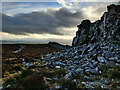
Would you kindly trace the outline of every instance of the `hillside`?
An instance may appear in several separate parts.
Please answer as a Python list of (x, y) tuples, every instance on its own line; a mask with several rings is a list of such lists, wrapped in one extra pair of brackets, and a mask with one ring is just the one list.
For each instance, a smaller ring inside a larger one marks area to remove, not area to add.
[[(74, 39), (73, 38), (73, 43), (71, 48), (63, 50), (59, 50), (56, 52), (44, 53), (44, 54), (40, 56), (38, 54), (37, 58), (36, 58), (29, 53), (29, 54), (32, 58), (31, 57), (29, 61), (26, 57), (22, 57), (21, 63), (17, 64), (15, 64), (13, 70), (10, 71), (3, 74), (3, 81), (4, 79), (3, 87), (6, 88), (21, 88), (27, 90), (32, 90), (37, 89), (35, 90), (46, 89), (66, 89), (87, 88), (94, 88), (111, 89), (115, 88), (120, 89), (120, 9), (120, 5), (111, 5), (107, 7), (108, 11), (104, 13), (100, 20), (96, 21), (92, 24), (90, 20), (83, 20), (80, 25), (77, 26), (78, 30)], [(13, 62), (16, 60), (7, 59), (7, 63), (11, 64), (11, 62), (15, 63)], [(62, 46), (61, 45), (54, 43), (52, 43), (52, 45), (58, 46)], [(37, 51), (35, 48), (36, 51), (33, 54), (34, 56)], [(9, 78), (6, 76), (5, 75), (9, 75)], [(56, 48), (54, 51), (58, 50)], [(23, 49), (22, 53), (23, 53), (24, 49)], [(48, 50), (48, 48), (45, 49)]]

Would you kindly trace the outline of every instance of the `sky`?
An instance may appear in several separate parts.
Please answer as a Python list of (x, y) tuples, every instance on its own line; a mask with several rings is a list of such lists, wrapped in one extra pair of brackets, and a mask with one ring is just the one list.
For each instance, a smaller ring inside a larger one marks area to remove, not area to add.
[(37, 2), (33, 1), (29, 2), (18, 2), (15, 0), (10, 1), (12, 2), (6, 0), (6, 2), (2, 2), (2, 32), (0, 32), (0, 33), (2, 36), (2, 40), (13, 41), (21, 41), (35, 43), (40, 43), (57, 42), (63, 44), (67, 44), (71, 45), (72, 43), (72, 41), (76, 33), (77, 29), (77, 25), (80, 24), (81, 21), (85, 19), (90, 19), (92, 23), (93, 22), (96, 20), (100, 19), (100, 18), (105, 11), (107, 11), (107, 6), (111, 4), (110, 2), (73, 2), (63, 0), (59, 0), (52, 2), (53, 1), (46, 2), (40, 1), (42, 2)]

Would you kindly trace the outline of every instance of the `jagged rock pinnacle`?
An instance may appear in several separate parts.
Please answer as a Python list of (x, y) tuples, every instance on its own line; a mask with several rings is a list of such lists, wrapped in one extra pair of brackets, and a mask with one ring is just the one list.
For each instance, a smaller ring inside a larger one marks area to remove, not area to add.
[(83, 20), (80, 25), (76, 26), (78, 27), (78, 31), (76, 32), (76, 36), (74, 37), (72, 45), (74, 46), (78, 46), (79, 45), (92, 43), (101, 42), (105, 42), (116, 43), (120, 44), (120, 5), (115, 5), (113, 4), (107, 7), (107, 9), (108, 11), (104, 13), (100, 20), (98, 20), (93, 23), (90, 22), (90, 20)]

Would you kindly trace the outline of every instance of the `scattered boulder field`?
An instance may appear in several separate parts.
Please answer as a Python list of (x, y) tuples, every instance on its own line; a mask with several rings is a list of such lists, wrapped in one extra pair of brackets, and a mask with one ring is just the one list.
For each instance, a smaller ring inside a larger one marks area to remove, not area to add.
[[(106, 86), (109, 85), (110, 85), (112, 78), (108, 77), (106, 78), (105, 78), (101, 75), (108, 74), (105, 68), (105, 72), (103, 69), (105, 66), (106, 68), (109, 67), (111, 68), (108, 68), (108, 72), (110, 69), (115, 67), (118, 66), (118, 69), (115, 73), (119, 72), (118, 73), (118, 77), (116, 76), (112, 76), (119, 79), (117, 80), (120, 80), (120, 76), (119, 78), (120, 72), (120, 47), (112, 44), (106, 43), (96, 43), (92, 44), (85, 44), (75, 47), (72, 48), (67, 50), (63, 50), (60, 52), (54, 52), (50, 54), (45, 55), (42, 59), (39, 60), (44, 61), (44, 64), (43, 62), (42, 66), (47, 67), (52, 67), (57, 69), (64, 68), (66, 70), (66, 74), (64, 76), (65, 79), (70, 79), (74, 77), (72, 76), (78, 77), (76, 78), (81, 78), (81, 75), (85, 75), (81, 84), (85, 85), (85, 88), (94, 88), (94, 86), (100, 86), (102, 88), (110, 88)], [(98, 76), (102, 77), (101, 78), (99, 81), (93, 80), (93, 78), (99, 77)], [(110, 79), (109, 82), (107, 80), (108, 78)], [(86, 74), (86, 73), (88, 73), (87, 77)], [(91, 77), (92, 79), (90, 79)], [(111, 73), (112, 75), (112, 72)]]

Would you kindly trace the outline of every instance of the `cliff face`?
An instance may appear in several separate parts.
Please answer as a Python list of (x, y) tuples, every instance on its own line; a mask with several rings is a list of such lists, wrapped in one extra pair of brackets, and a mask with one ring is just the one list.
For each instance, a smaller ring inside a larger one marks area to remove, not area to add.
[(108, 11), (104, 13), (100, 20), (98, 20), (93, 23), (90, 22), (90, 20), (83, 20), (80, 25), (76, 26), (78, 27), (78, 31), (76, 32), (76, 36), (74, 37), (72, 45), (74, 46), (78, 46), (79, 45), (92, 43), (99, 42), (104, 42), (115, 43), (120, 44), (120, 5), (115, 5), (113, 4), (107, 7), (107, 9)]

